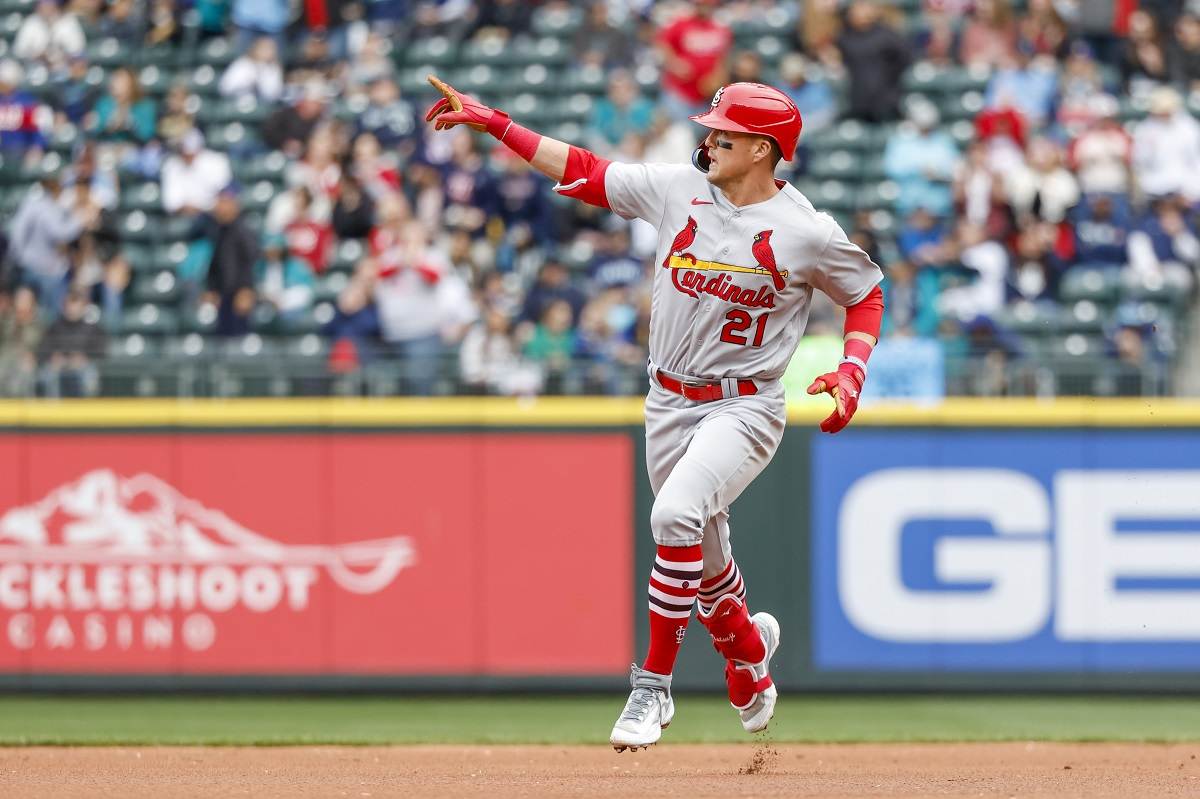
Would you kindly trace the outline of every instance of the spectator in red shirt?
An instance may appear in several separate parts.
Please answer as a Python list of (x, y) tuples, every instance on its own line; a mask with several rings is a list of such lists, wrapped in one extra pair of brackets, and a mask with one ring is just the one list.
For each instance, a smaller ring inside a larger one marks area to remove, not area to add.
[(725, 62), (732, 45), (732, 32), (728, 27), (713, 19), (712, 14), (717, 4), (714, 0), (695, 0), (691, 12), (678, 17), (659, 32), (657, 39), (657, 48), (663, 60), (664, 66), (662, 99), (669, 115), (679, 119), (703, 112), (716, 89), (725, 83), (727, 73)]
[(33, 97), (19, 88), (24, 76), (21, 66), (14, 60), (6, 59), (0, 63), (0, 153), (6, 156), (25, 158), (30, 164), (40, 158), (46, 142), (38, 121), (38, 105)]
[(284, 227), (284, 235), (289, 253), (307, 264), (315, 274), (322, 274), (327, 267), (333, 242), (333, 231), (330, 223), (314, 213), (312, 196), (307, 188), (301, 186), (294, 189), (295, 205), (291, 221)]

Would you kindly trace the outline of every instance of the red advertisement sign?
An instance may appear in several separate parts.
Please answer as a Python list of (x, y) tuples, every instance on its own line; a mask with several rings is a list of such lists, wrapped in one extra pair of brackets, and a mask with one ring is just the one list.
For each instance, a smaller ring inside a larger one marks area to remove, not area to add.
[(626, 669), (632, 655), (632, 444), (623, 434), (405, 434), (19, 435), (0, 437), (0, 462), (16, 470), (0, 482), (0, 673), (350, 674), (617, 674)]

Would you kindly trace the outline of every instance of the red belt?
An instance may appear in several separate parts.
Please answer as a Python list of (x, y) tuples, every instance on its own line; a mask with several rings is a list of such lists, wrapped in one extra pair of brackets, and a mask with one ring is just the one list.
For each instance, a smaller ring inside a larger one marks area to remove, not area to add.
[[(708, 402), (723, 399), (724, 393), (721, 381), (697, 383), (680, 381), (671, 377), (658, 369), (656, 373), (658, 382), (665, 389), (694, 402)], [(757, 394), (757, 387), (754, 381), (748, 379), (736, 380), (737, 396), (745, 396)]]

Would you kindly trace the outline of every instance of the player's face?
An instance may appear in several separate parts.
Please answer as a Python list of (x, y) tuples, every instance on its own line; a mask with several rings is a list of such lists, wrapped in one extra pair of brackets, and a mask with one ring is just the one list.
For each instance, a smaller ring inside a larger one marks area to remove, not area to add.
[(711, 162), (707, 176), (708, 181), (714, 185), (721, 186), (733, 180), (737, 180), (745, 176), (755, 162), (756, 148), (761, 149), (762, 137), (739, 132), (711, 130), (704, 140)]

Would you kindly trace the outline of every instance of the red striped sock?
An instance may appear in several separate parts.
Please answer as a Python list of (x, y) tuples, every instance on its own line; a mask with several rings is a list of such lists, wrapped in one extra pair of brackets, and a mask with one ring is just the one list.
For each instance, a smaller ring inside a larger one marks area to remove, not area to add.
[(671, 673), (681, 645), (702, 576), (703, 560), (700, 544), (683, 547), (658, 546), (655, 564), (650, 576), (648, 592), (650, 632), (649, 650), (642, 668), (656, 674), (667, 675)]
[(746, 597), (745, 585), (735, 561), (731, 559), (722, 572), (716, 576), (703, 579), (700, 585), (697, 597), (700, 611), (705, 614), (710, 614), (717, 600), (725, 594), (733, 594), (744, 602)]

